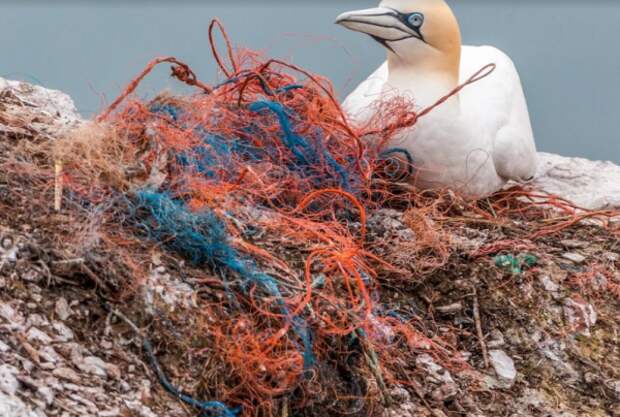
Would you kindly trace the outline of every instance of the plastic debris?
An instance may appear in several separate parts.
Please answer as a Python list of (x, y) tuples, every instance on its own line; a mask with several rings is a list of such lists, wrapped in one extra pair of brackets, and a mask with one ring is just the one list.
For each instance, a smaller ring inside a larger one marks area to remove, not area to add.
[(523, 254), (518, 256), (510, 255), (499, 255), (495, 257), (495, 265), (500, 268), (504, 269), (514, 275), (521, 275), (523, 271), (531, 268), (538, 262), (538, 258), (536, 256), (529, 254)]

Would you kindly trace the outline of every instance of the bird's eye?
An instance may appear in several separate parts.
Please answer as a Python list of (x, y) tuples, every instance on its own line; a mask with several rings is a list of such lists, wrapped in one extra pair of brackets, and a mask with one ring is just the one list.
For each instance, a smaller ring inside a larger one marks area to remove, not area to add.
[(420, 13), (412, 13), (408, 18), (408, 23), (412, 26), (416, 28), (420, 28), (422, 25), (424, 21), (424, 17), (425, 16)]

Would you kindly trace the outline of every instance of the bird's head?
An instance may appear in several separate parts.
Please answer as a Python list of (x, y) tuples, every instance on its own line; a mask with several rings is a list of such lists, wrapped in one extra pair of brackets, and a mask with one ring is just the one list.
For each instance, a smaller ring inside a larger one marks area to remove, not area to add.
[(388, 57), (391, 64), (402, 64), (420, 67), (429, 67), (433, 69), (446, 69), (452, 72), (456, 70), (457, 74), (460, 61), (461, 43), (460, 29), (456, 18), (445, 0), (385, 0), (380, 3), (380, 7), (343, 13), (337, 18), (336, 23), (354, 31), (365, 33), (369, 35), (388, 49)]

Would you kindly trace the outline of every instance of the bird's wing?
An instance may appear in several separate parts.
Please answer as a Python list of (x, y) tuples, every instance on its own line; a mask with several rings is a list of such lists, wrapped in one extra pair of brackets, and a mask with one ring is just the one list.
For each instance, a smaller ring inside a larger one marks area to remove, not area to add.
[(536, 148), (527, 104), (519, 75), (512, 60), (504, 53), (495, 47), (487, 46), (473, 47), (464, 45), (461, 63), (461, 81), (464, 81), (486, 64), (493, 63), (497, 65), (496, 70), (489, 76), (461, 92), (461, 102), (463, 110), (469, 117), (476, 118), (482, 131), (492, 132), (491, 145), (493, 159), (498, 175), (507, 180), (523, 181), (531, 179), (536, 174)]
[(357, 87), (345, 100), (342, 105), (343, 109), (348, 115), (351, 121), (358, 124), (362, 124), (368, 120), (372, 115), (373, 109), (372, 105), (375, 100), (380, 99), (383, 88), (388, 78), (388, 70), (387, 61)]

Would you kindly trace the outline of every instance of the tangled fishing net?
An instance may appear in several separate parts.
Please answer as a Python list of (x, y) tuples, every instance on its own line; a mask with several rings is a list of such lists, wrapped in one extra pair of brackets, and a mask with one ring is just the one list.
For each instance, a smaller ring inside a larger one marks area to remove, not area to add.
[[(210, 25), (212, 52), (226, 80), (215, 87), (202, 83), (187, 65), (171, 57), (154, 60), (97, 121), (52, 145), (55, 165), (27, 174), (31, 186), (48, 193), (55, 186), (62, 189), (62, 208), (75, 224), (65, 237), (79, 254), (91, 253), (89, 272), (114, 301), (134, 299), (137, 289), (148, 281), (152, 254), (160, 249), (187, 262), (180, 267), (197, 290), (191, 317), (172, 311), (156, 311), (150, 334), (144, 334), (144, 347), (165, 390), (207, 416), (272, 416), (279, 412), (284, 401), (299, 414), (314, 407), (327, 413), (367, 413), (389, 400), (386, 386), (411, 384), (416, 354), (427, 353), (449, 370), (467, 371), (454, 341), (426, 328), (415, 311), (390, 308), (382, 288), (410, 288), (449, 262), (454, 245), (445, 229), (454, 225), (482, 223), (506, 226), (517, 218), (538, 226), (535, 230), (515, 228), (510, 239), (471, 249), (470, 258), (477, 258), (530, 248), (532, 243), (590, 217), (607, 218), (613, 213), (582, 211), (562, 200), (514, 188), (479, 202), (468, 202), (447, 191), (418, 192), (400, 180), (408, 173), (407, 157), (389, 158), (399, 150), (383, 150), (383, 143), (400, 130), (413, 125), (436, 106), (416, 113), (409, 103), (394, 101), (377, 108), (377, 116), (362, 128), (349, 125), (329, 81), (280, 60), (265, 60), (251, 51), (234, 51), (222, 29), (228, 48), (227, 60), (220, 56), (213, 38), (217, 20)], [(131, 95), (140, 82), (156, 65), (170, 62), (173, 76), (198, 90), (187, 96), (162, 95), (148, 102)], [(170, 382), (155, 356), (154, 343), (169, 355), (186, 358), (193, 385), (191, 397)], [(368, 231), (368, 223), (378, 221), (373, 212), (398, 209), (406, 229), (395, 247), (391, 235)], [(7, 164), (17, 173), (32, 169), (18, 158)], [(466, 84), (474, 83), (490, 68), (486, 67)]]

